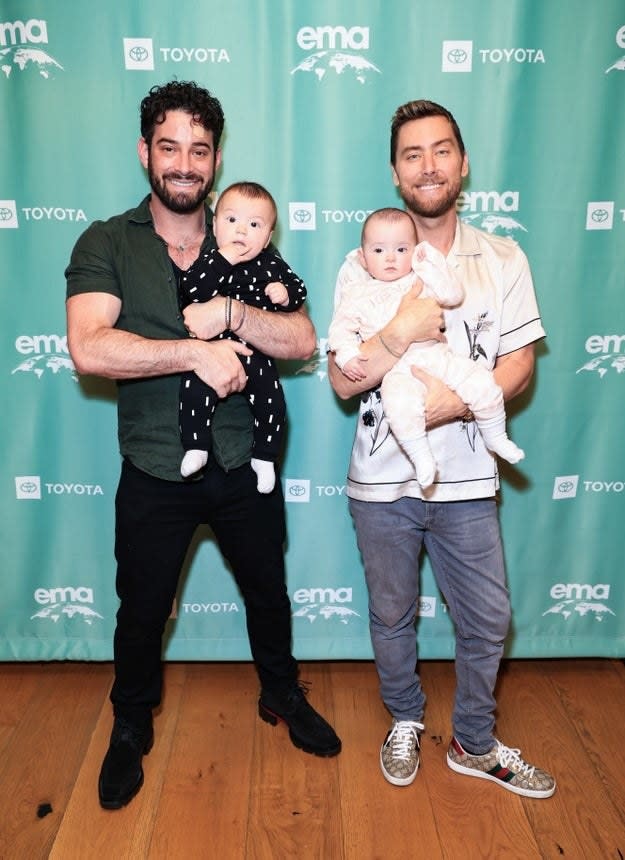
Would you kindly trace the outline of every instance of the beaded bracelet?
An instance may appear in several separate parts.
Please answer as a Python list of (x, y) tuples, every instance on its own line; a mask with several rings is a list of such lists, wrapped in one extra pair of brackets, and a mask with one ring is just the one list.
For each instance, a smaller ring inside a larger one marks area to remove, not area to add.
[(231, 295), (226, 297), (225, 312), (225, 322), (226, 330), (230, 330), (231, 323), (232, 303), (232, 299)]

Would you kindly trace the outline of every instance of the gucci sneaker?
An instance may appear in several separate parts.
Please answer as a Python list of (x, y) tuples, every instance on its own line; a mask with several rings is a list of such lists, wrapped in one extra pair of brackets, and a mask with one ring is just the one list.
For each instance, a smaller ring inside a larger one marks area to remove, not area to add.
[(548, 773), (525, 762), (521, 757), (519, 749), (510, 749), (497, 740), (490, 751), (483, 755), (474, 755), (466, 752), (456, 738), (452, 738), (447, 755), (447, 764), (453, 770), (459, 773), (493, 781), (509, 791), (526, 797), (547, 798), (554, 794), (556, 783), (554, 778)]
[(415, 779), (419, 765), (419, 754), (420, 750), (419, 733), (424, 730), (424, 725), (415, 721), (406, 721), (393, 719), (391, 727), (382, 745), (380, 752), (380, 766), (385, 779), (393, 785), (404, 786), (411, 784)]

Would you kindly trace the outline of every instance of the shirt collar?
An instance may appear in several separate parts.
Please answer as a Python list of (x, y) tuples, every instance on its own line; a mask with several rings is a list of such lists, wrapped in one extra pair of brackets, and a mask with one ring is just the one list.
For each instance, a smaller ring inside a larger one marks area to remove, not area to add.
[[(148, 194), (135, 209), (130, 210), (128, 214), (128, 220), (132, 223), (153, 225), (153, 219), (151, 210), (149, 204), (152, 194)], [(212, 224), (213, 217), (213, 213), (209, 205), (206, 202), (204, 205), (205, 209), (206, 223), (207, 227)]]
[(456, 225), (456, 230), (450, 254), (454, 256), (476, 256), (481, 254), (481, 250), (479, 245), (477, 233), (471, 229), (458, 217)]

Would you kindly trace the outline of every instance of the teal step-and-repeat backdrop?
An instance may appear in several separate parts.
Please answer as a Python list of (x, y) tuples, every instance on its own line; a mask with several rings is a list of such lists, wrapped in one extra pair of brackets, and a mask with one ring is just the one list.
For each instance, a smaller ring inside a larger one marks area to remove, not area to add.
[[(325, 344), (336, 274), (345, 254), (357, 244), (362, 222), (371, 209), (399, 203), (388, 168), (389, 122), (395, 107), (413, 98), (428, 97), (450, 108), (459, 121), (471, 159), (471, 174), (458, 208), (462, 217), (486, 230), (516, 238), (530, 258), (548, 339), (540, 346), (533, 389), (509, 410), (512, 436), (528, 453), (520, 468), (504, 468), (501, 513), (514, 615), (510, 656), (625, 656), (624, 514), (625, 506), (625, 309), (623, 268), (625, 240), (625, 11), (622, 0), (447, 0), (435, 4), (421, 0), (176, 0), (120, 0), (91, 4), (76, 0), (3, 0), (0, 9), (0, 230), (3, 393), (0, 660), (110, 659), (114, 620), (113, 501), (119, 469), (113, 384), (76, 375), (66, 347), (63, 272), (75, 240), (88, 224), (136, 205), (148, 188), (136, 155), (139, 102), (151, 85), (171, 79), (196, 80), (218, 94), (226, 112), (224, 159), (215, 190), (237, 179), (255, 179), (269, 187), (279, 204), (278, 246), (309, 287), (309, 309), (318, 331), (318, 353), (311, 362), (283, 366), (291, 426), (283, 473), (289, 528), (287, 559), (298, 658), (370, 658), (366, 589), (343, 488), (356, 413), (335, 398), (328, 383)], [(168, 659), (248, 659), (249, 653), (241, 599), (208, 533), (199, 533), (189, 556), (168, 632)], [(453, 654), (450, 620), (425, 561), (419, 628), (420, 656), (445, 659)]]

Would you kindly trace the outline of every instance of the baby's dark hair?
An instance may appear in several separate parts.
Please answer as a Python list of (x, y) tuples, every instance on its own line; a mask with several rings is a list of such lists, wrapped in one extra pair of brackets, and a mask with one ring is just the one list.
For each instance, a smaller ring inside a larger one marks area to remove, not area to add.
[(219, 100), (207, 90), (192, 82), (172, 81), (161, 86), (153, 86), (146, 97), (142, 100), (140, 108), (140, 128), (143, 139), (150, 145), (157, 124), (163, 123), (167, 112), (179, 110), (188, 114), (208, 131), (213, 131), (214, 150), (218, 148), (224, 126), (224, 114)]
[(274, 229), (277, 221), (277, 206), (273, 197), (267, 189), (258, 183), (250, 181), (242, 181), (233, 183), (220, 193), (215, 209), (215, 214), (217, 214), (222, 198), (229, 192), (236, 192), (249, 199), (262, 199), (268, 202), (272, 208), (273, 216), (271, 227), (272, 231)]
[(402, 220), (407, 219), (413, 230), (416, 242), (417, 236), (416, 227), (410, 215), (404, 210), (394, 207), (386, 207), (374, 211), (369, 214), (363, 225), (361, 233), (361, 245), (364, 244), (366, 234), (368, 226), (374, 221), (384, 221), (388, 223), (396, 223)]

